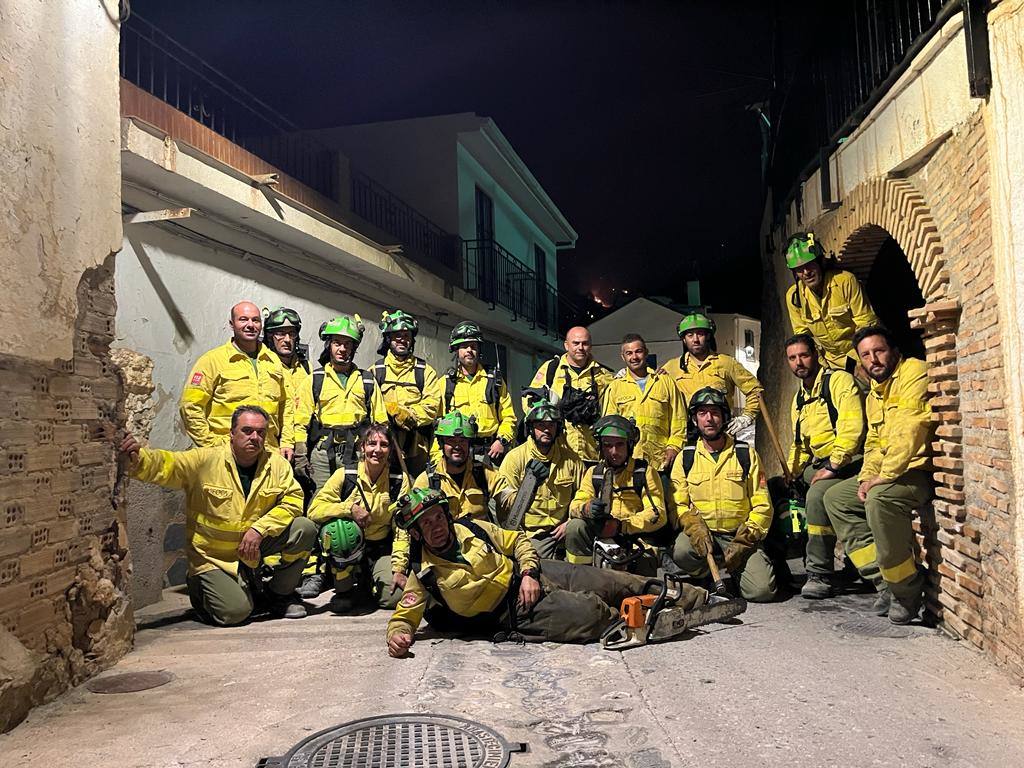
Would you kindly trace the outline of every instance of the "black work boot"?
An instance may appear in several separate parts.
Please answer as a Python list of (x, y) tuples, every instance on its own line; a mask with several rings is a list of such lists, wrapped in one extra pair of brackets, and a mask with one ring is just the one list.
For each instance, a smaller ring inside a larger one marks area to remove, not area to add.
[(298, 594), (294, 592), (287, 595), (279, 595), (272, 593), (268, 593), (268, 609), (271, 614), (277, 618), (296, 619), (307, 617), (307, 611)]
[(918, 615), (922, 602), (921, 597), (911, 601), (903, 601), (896, 599), (892, 599), (888, 614), (889, 619), (893, 624), (904, 625), (911, 623)]
[(877, 587), (878, 591), (877, 596), (872, 606), (872, 611), (875, 615), (880, 616), (890, 615), (890, 607), (893, 603), (891, 593), (888, 586), (883, 582)]
[(805, 583), (802, 588), (800, 593), (803, 598), (815, 600), (829, 598), (834, 596), (834, 590), (830, 578), (823, 574), (809, 572)]
[(302, 583), (297, 592), (300, 597), (306, 599), (316, 598), (326, 589), (326, 579), (323, 574), (315, 573), (304, 576)]

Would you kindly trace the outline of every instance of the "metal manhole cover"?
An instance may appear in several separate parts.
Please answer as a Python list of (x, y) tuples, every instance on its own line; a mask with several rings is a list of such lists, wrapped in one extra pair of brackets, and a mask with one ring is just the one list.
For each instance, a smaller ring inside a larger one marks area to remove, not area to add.
[(128, 693), (142, 691), (161, 686), (171, 681), (173, 677), (170, 673), (163, 671), (145, 671), (119, 674), (96, 678), (86, 683), (86, 688), (93, 693), (103, 694)]
[(506, 768), (511, 758), (511, 753), (526, 751), (526, 744), (507, 742), (491, 729), (479, 723), (452, 716), (410, 713), (367, 718), (327, 729), (305, 739), (284, 756), (261, 758), (256, 768)]
[(835, 629), (857, 635), (871, 637), (896, 638), (903, 638), (910, 637), (913, 633), (912, 628), (893, 624), (885, 619), (877, 619), (864, 617), (842, 622), (836, 625)]

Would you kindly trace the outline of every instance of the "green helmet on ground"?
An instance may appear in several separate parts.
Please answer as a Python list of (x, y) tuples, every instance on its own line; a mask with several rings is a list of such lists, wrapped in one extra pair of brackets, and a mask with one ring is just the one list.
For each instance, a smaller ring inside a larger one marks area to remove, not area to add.
[(816, 240), (814, 233), (798, 233), (790, 239), (786, 252), (786, 264), (789, 269), (795, 269), (823, 257), (824, 253), (821, 245)]
[(301, 320), (299, 314), (295, 310), (285, 307), (278, 307), (271, 309), (265, 309), (263, 325), (265, 332), (286, 328), (295, 328), (298, 333), (301, 329)]
[(449, 350), (453, 351), (459, 346), (465, 343), (475, 341), (482, 344), (483, 336), (480, 327), (475, 323), (468, 321), (462, 321), (455, 326), (452, 331), (450, 337)]
[(525, 415), (524, 420), (527, 424), (540, 421), (552, 421), (558, 423), (562, 422), (563, 418), (561, 413), (561, 409), (557, 405), (546, 399), (536, 399), (531, 404)]
[(678, 325), (677, 332), (679, 338), (683, 338), (686, 332), (696, 330), (706, 330), (713, 336), (716, 331), (716, 326), (713, 320), (701, 313), (694, 312), (684, 316)]
[(322, 551), (330, 560), (335, 567), (342, 568), (358, 563), (361, 559), (364, 551), (364, 538), (361, 528), (351, 519), (335, 519), (324, 525), (320, 533)]
[(410, 331), (414, 337), (418, 334), (418, 322), (413, 316), (400, 309), (396, 309), (391, 312), (386, 312), (382, 313), (379, 329), (382, 334), (392, 333), (402, 331)]
[(414, 488), (398, 499), (394, 507), (394, 520), (397, 526), (404, 530), (409, 530), (422, 515), (434, 507), (439, 506), (444, 510), (445, 514), (450, 516), (448, 497), (441, 491), (429, 488)]
[(699, 407), (706, 406), (716, 406), (722, 411), (723, 419), (727, 423), (731, 417), (731, 412), (728, 400), (725, 394), (720, 390), (709, 386), (701, 389), (694, 393), (690, 400), (688, 407), (688, 412), (691, 419), (694, 419), (696, 411)]
[(460, 410), (456, 409), (447, 414), (439, 420), (434, 431), (435, 437), (441, 438), (450, 437), (462, 437), (473, 440), (477, 435), (477, 427), (475, 418), (471, 416), (465, 416)]
[(353, 339), (357, 345), (361, 342), (364, 330), (364, 326), (358, 314), (353, 316), (346, 315), (342, 315), (325, 322), (320, 329), (319, 335), (322, 340), (327, 341), (330, 336), (341, 336)]
[(619, 415), (609, 415), (600, 418), (592, 425), (592, 433), (595, 439), (599, 444), (603, 437), (624, 438), (631, 447), (637, 443), (640, 436), (639, 431), (634, 421)]

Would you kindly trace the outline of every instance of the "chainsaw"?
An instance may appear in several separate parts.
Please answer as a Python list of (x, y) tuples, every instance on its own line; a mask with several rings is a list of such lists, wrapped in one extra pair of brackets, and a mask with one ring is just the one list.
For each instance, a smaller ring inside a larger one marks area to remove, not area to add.
[(652, 580), (651, 584), (660, 585), (660, 593), (626, 597), (623, 601), (620, 610), (620, 618), (608, 627), (601, 636), (601, 644), (604, 649), (620, 651), (675, 638), (696, 627), (715, 622), (723, 622), (745, 612), (747, 605), (743, 598), (729, 598), (714, 594), (708, 594), (708, 601), (703, 605), (689, 610), (676, 606), (687, 584), (678, 577), (666, 573), (663, 581)]

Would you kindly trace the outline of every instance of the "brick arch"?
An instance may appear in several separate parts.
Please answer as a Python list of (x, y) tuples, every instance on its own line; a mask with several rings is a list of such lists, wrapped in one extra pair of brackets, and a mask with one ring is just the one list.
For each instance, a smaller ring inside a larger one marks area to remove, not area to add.
[(834, 252), (844, 267), (865, 279), (882, 244), (891, 235), (906, 255), (916, 276), (926, 303), (940, 301), (946, 298), (949, 279), (942, 243), (938, 233), (938, 227), (922, 193), (907, 179), (873, 179), (859, 185), (848, 194), (841, 207), (829, 216), (814, 230), (827, 251)]

